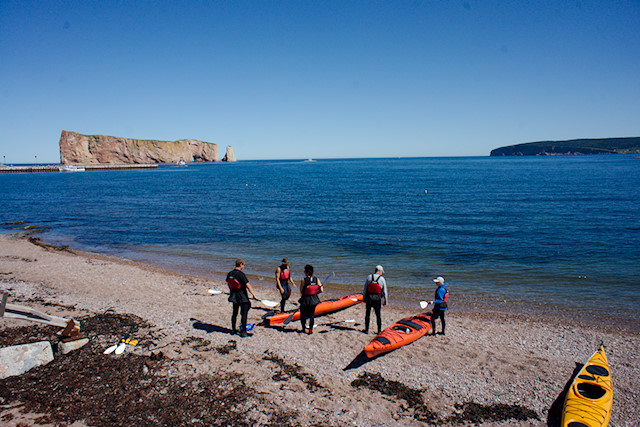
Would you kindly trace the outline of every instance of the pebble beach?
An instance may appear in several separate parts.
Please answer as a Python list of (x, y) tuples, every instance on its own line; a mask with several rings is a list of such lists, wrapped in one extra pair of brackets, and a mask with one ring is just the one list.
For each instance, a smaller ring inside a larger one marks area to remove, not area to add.
[[(272, 425), (387, 426), (448, 425), (517, 426), (556, 425), (558, 402), (577, 365), (585, 363), (601, 343), (605, 343), (614, 383), (614, 402), (610, 426), (632, 426), (640, 424), (640, 330), (637, 323), (619, 325), (605, 313), (584, 324), (580, 319), (543, 310), (517, 313), (452, 305), (447, 315), (447, 335), (425, 336), (412, 344), (371, 360), (362, 357), (362, 349), (376, 335), (363, 333), (364, 304), (317, 319), (313, 335), (299, 334), (299, 322), (273, 327), (256, 326), (249, 338), (230, 335), (231, 304), (227, 302), (226, 284), (209, 278), (186, 275), (139, 263), (52, 246), (15, 234), (0, 236), (0, 287), (10, 293), (10, 302), (25, 305), (58, 316), (78, 318), (109, 314), (134, 315), (151, 325), (136, 337), (141, 343), (119, 356), (101, 354), (115, 338), (85, 330), (91, 344), (76, 351), (94, 359), (144, 357), (162, 354), (162, 361), (150, 375), (187, 380), (214, 373), (223, 378), (239, 379), (251, 392), (246, 403), (234, 409), (239, 425)], [(26, 425), (40, 419), (42, 425), (62, 425), (53, 418), (37, 418), (48, 413), (44, 407), (37, 414), (18, 399), (8, 403), (7, 398), (0, 402), (0, 417), (3, 425)], [(413, 306), (391, 304), (382, 308), (383, 328), (404, 317), (421, 312), (417, 300)], [(258, 298), (278, 300), (277, 289), (269, 281), (251, 281)], [(16, 328), (35, 327), (36, 323), (2, 318), (0, 325), (3, 335)], [(88, 411), (66, 419), (65, 425), (99, 425)], [(248, 323), (258, 324), (269, 309), (254, 301)], [(11, 387), (8, 379), (0, 380), (0, 389)], [(297, 297), (294, 293), (287, 308), (294, 308)], [(323, 299), (333, 297), (330, 284)], [(209, 289), (222, 290), (222, 294), (210, 294)], [(251, 279), (250, 259), (246, 271)], [(202, 425), (194, 417), (191, 425)], [(40, 366), (29, 374), (37, 376)], [(480, 416), (470, 415), (473, 407)], [(100, 381), (90, 377), (85, 381)]]

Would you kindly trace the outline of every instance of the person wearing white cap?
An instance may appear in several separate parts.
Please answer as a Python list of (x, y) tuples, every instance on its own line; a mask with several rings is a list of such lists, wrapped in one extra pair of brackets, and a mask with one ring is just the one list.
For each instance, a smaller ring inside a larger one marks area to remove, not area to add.
[(382, 304), (386, 305), (388, 300), (387, 287), (386, 282), (383, 276), (384, 270), (381, 265), (377, 265), (373, 273), (368, 276), (366, 280), (363, 292), (364, 300), (366, 305), (365, 324), (364, 332), (368, 334), (371, 309), (373, 308), (377, 318), (377, 325), (378, 335), (381, 331), (382, 322), (381, 315), (381, 306)]
[(432, 335), (436, 335), (435, 328), (435, 320), (439, 318), (441, 319), (441, 326), (442, 330), (440, 334), (445, 335), (446, 322), (445, 319), (445, 312), (447, 309), (449, 292), (447, 290), (445, 281), (443, 277), (439, 276), (432, 281), (438, 286), (435, 292), (434, 300), (429, 302), (429, 304), (434, 304), (431, 317), (431, 323)]

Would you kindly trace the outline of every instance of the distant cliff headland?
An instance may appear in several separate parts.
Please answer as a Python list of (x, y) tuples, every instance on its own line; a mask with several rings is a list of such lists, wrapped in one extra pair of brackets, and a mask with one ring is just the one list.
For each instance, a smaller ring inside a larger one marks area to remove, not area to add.
[(601, 154), (636, 153), (640, 153), (640, 137), (630, 137), (628, 138), (584, 139), (580, 139), (561, 141), (545, 141), (526, 143), (502, 147), (495, 149), (490, 152), (490, 156), (506, 156), (551, 155), (568, 155)]
[[(188, 162), (219, 162), (218, 144), (189, 139), (174, 141), (142, 140), (100, 135), (83, 135), (78, 133), (63, 130), (60, 139), (60, 158), (61, 164), (139, 164)], [(235, 161), (232, 147), (228, 145), (226, 154), (222, 161)]]

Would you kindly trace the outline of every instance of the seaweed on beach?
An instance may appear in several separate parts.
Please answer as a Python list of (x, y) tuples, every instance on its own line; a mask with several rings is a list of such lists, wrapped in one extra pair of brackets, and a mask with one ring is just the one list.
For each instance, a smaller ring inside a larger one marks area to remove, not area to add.
[(435, 425), (439, 424), (439, 418), (437, 414), (430, 409), (424, 402), (422, 395), (422, 390), (414, 389), (394, 380), (386, 380), (378, 373), (363, 372), (356, 379), (351, 382), (351, 386), (358, 388), (367, 388), (381, 393), (388, 396), (394, 396), (407, 402), (409, 408), (413, 409), (413, 415), (415, 419)]
[(377, 391), (388, 396), (393, 396), (405, 400), (409, 407), (413, 409), (414, 418), (420, 421), (429, 423), (433, 425), (448, 425), (489, 422), (504, 421), (511, 419), (519, 420), (540, 419), (535, 411), (518, 405), (495, 404), (489, 405), (483, 405), (472, 402), (456, 405), (456, 410), (462, 410), (462, 413), (455, 413), (446, 418), (442, 419), (434, 412), (430, 410), (423, 400), (421, 390), (411, 388), (399, 382), (385, 379), (378, 373), (362, 372), (359, 377), (351, 382), (352, 386), (358, 388), (366, 388)]
[(483, 405), (472, 402), (456, 405), (456, 409), (462, 409), (463, 413), (451, 415), (446, 421), (452, 424), (478, 423), (490, 421), (495, 422), (512, 419), (524, 421), (531, 419), (539, 420), (537, 413), (531, 409), (525, 408), (519, 405), (495, 404), (489, 405)]
[[(244, 406), (256, 393), (238, 376), (206, 375), (195, 377), (167, 376), (163, 369), (172, 364), (172, 360), (165, 358), (160, 354), (141, 355), (131, 352), (119, 357), (103, 355), (103, 347), (93, 339), (86, 346), (18, 376), (10, 377), (0, 381), (0, 405), (21, 408), (22, 412), (42, 414), (37, 422), (59, 424), (81, 421), (93, 426), (218, 425), (250, 425)], [(104, 333), (120, 336), (135, 332), (148, 325), (136, 316), (105, 314), (82, 319), (83, 332), (89, 335)], [(30, 327), (4, 328), (2, 336), (4, 344), (20, 341), (19, 336), (31, 341), (51, 336), (55, 332), (51, 328), (34, 325)], [(273, 414), (276, 420), (284, 420), (290, 418), (289, 414)]]
[(215, 347), (216, 351), (220, 354), (228, 354), (233, 350), (235, 350), (237, 346), (237, 342), (234, 340), (229, 340), (227, 344), (221, 346)]
[(199, 352), (210, 351), (208, 347), (212, 341), (204, 339), (200, 337), (189, 336), (182, 340), (182, 344), (188, 345), (194, 350)]
[(423, 391), (411, 388), (397, 381), (384, 379), (379, 373), (362, 372), (359, 377), (351, 382), (351, 386), (358, 388), (367, 388), (381, 393), (388, 396), (393, 396), (405, 400), (410, 407), (412, 407), (423, 404), (422, 392)]
[(122, 337), (133, 335), (142, 330), (148, 330), (154, 326), (136, 315), (128, 314), (122, 314), (116, 313), (109, 309), (105, 313), (79, 318), (82, 331), (87, 331), (93, 336), (98, 335)]
[[(49, 244), (42, 242), (39, 238), (35, 237), (28, 237), (28, 241), (33, 244), (42, 248), (48, 251), (53, 250), (61, 252), (76, 253), (71, 249), (66, 245), (55, 245)], [(45, 229), (37, 230), (39, 229), (32, 229), (31, 232), (45, 231)]]
[(294, 377), (305, 383), (309, 390), (314, 391), (324, 388), (321, 384), (319, 384), (313, 375), (308, 373), (302, 372), (302, 368), (296, 364), (292, 365), (288, 364), (281, 358), (265, 350), (265, 355), (263, 359), (275, 363), (281, 370), (272, 376), (275, 381), (286, 381), (293, 377)]
[(52, 326), (34, 325), (32, 326), (26, 326), (3, 329), (0, 335), (0, 347), (5, 347), (26, 344), (39, 341), (49, 340), (60, 328)]

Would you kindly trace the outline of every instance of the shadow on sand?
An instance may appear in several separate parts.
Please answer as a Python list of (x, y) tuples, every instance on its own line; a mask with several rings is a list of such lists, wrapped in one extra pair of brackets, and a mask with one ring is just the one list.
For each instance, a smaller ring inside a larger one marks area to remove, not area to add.
[(562, 391), (555, 400), (551, 406), (548, 412), (547, 421), (547, 426), (552, 427), (556, 427), (561, 425), (562, 411), (564, 405), (564, 401), (574, 378), (577, 375), (584, 365), (576, 362), (576, 366), (571, 376), (565, 385)]
[(368, 358), (364, 351), (364, 349), (358, 356), (349, 363), (349, 365), (342, 369), (345, 371), (352, 369), (355, 369), (360, 367), (372, 360), (376, 359), (382, 355), (377, 356), (373, 358)]
[(194, 319), (189, 319), (194, 322), (192, 326), (196, 329), (204, 331), (208, 333), (216, 332), (221, 333), (225, 333), (230, 335), (234, 335), (233, 334), (231, 329), (215, 325), (204, 323), (198, 320)]

